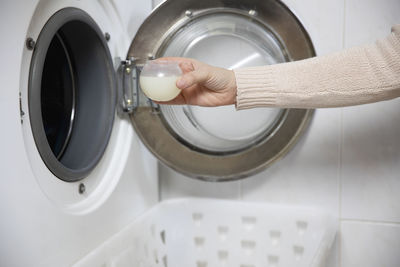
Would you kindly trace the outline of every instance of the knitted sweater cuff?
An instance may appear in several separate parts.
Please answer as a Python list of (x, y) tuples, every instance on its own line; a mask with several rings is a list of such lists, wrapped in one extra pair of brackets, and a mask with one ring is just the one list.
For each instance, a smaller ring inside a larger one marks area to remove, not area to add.
[(275, 86), (271, 68), (268, 66), (264, 66), (262, 67), (253, 67), (237, 69), (234, 70), (236, 81), (237, 88), (236, 105), (237, 110), (252, 108), (257, 107), (271, 107), (276, 105), (276, 96), (273, 92)]

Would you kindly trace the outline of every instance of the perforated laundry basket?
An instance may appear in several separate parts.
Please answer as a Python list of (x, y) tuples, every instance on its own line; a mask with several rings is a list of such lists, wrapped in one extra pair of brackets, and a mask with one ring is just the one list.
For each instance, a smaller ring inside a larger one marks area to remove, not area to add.
[(74, 265), (76, 267), (217, 267), (221, 266), (238, 267), (282, 267), (323, 266), (325, 258), (328, 254), (336, 233), (336, 222), (335, 218), (321, 211), (314, 209), (263, 203), (253, 203), (208, 199), (181, 199), (161, 202)]

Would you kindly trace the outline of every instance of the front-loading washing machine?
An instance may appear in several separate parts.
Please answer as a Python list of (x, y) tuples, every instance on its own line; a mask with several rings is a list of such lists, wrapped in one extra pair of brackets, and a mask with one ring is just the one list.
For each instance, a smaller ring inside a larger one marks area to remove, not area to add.
[(210, 181), (227, 181), (247, 177), (262, 170), (285, 155), (302, 135), (312, 117), (313, 110), (263, 108), (236, 112), (232, 106), (214, 108), (156, 105), (141, 93), (138, 83), (141, 68), (147, 60), (167, 56), (176, 56), (196, 58), (211, 64), (232, 69), (241, 67), (273, 64), (312, 57), (315, 53), (309, 35), (296, 17), (281, 1), (213, 1), (167, 0), (150, 13), (151, 2), (105, 1), (54, 1), (42, 0), (29, 3), (10, 2), (2, 3), (2, 73), (1, 114), (3, 123), (1, 160), (3, 183), (1, 195), (1, 210), (4, 216), (1, 222), (2, 243), (0, 249), (0, 266), (68, 266), (77, 261), (114, 233), (158, 201), (157, 160), (188, 177)]

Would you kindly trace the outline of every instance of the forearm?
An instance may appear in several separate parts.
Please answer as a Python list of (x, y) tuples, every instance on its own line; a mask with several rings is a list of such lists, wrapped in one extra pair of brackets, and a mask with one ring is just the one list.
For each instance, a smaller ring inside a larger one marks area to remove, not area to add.
[(375, 102), (400, 97), (400, 25), (397, 25), (390, 36), (371, 45), (353, 48), (337, 53), (325, 56), (299, 61), (267, 66), (246, 68), (235, 70), (237, 88), (236, 109), (258, 107), (319, 108), (324, 107), (334, 107), (356, 105)]

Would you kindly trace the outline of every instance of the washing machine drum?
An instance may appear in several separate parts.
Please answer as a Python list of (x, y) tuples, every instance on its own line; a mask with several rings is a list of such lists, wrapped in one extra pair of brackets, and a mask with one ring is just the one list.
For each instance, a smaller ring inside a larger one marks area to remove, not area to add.
[[(83, 178), (95, 165), (104, 151), (111, 129), (115, 98), (118, 98), (118, 110), (129, 114), (135, 130), (145, 145), (161, 162), (184, 175), (205, 180), (224, 181), (246, 177), (262, 170), (288, 152), (304, 131), (312, 115), (312, 110), (259, 108), (237, 112), (233, 106), (211, 108), (182, 105), (178, 106), (158, 105), (152, 102), (141, 93), (138, 82), (141, 67), (148, 60), (165, 56), (190, 57), (213, 65), (231, 69), (249, 66), (265, 65), (303, 59), (314, 56), (313, 46), (303, 26), (289, 9), (279, 1), (238, 0), (227, 1), (204, 0), (200, 1), (174, 0), (165, 2), (154, 10), (140, 27), (116, 76), (119, 94), (114, 97), (113, 83), (109, 52), (105, 51), (106, 41), (86, 43), (87, 48), (98, 46), (93, 49), (83, 49), (76, 58), (60, 57), (32, 66), (31, 77), (47, 70), (53, 79), (45, 79), (30, 91), (32, 95), (31, 116), (43, 121), (33, 131), (41, 155), (52, 172), (62, 179), (68, 181), (75, 181)], [(83, 37), (92, 36), (93, 41), (101, 34), (98, 29), (93, 32), (80, 25), (72, 25), (73, 16), (82, 16), (76, 9), (60, 15), (58, 19), (67, 23), (60, 29), (50, 26), (50, 36), (57, 36), (48, 39), (44, 52), (59, 51), (58, 55), (68, 55), (69, 51)], [(90, 77), (96, 86), (68, 94), (54, 95), (51, 89), (59, 83), (58, 76), (67, 81), (85, 83), (88, 78), (73, 77), (76, 71), (69, 67), (81, 59), (81, 74), (88, 68), (96, 68), (97, 75)], [(53, 115), (46, 117), (43, 112), (43, 103), (48, 97), (50, 104), (55, 97), (61, 103), (59, 117)], [(95, 120), (101, 120), (93, 134), (86, 134)], [(51, 135), (52, 128), (64, 129), (65, 135)], [(93, 104), (84, 105), (85, 98), (87, 103), (96, 98), (96, 106), (101, 105), (101, 109), (93, 108)], [(83, 115), (75, 116), (74, 106), (78, 110), (86, 109)], [(90, 19), (84, 18), (84, 23), (93, 24)], [(59, 73), (53, 73), (55, 69), (64, 69)], [(81, 149), (91, 143), (91, 149)], [(72, 126), (77, 129), (70, 134)], [(47, 132), (42, 125), (47, 123)], [(87, 54), (94, 57), (87, 60)], [(94, 110), (101, 111), (97, 116)]]

